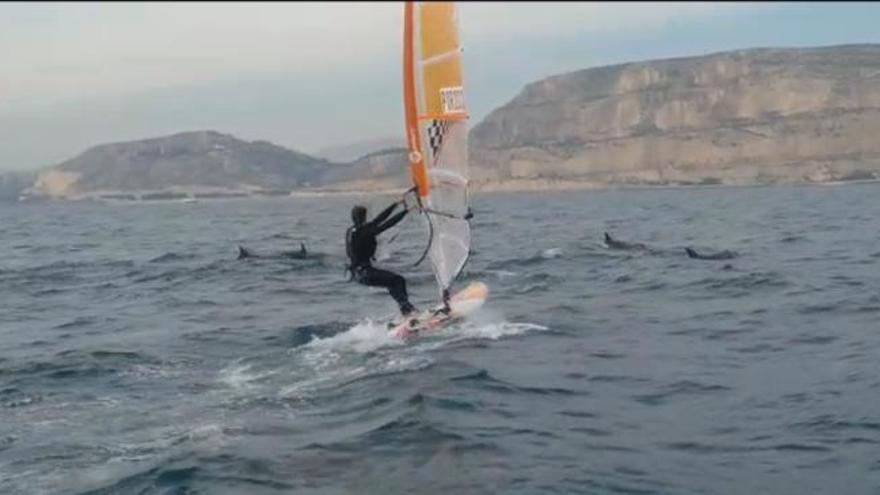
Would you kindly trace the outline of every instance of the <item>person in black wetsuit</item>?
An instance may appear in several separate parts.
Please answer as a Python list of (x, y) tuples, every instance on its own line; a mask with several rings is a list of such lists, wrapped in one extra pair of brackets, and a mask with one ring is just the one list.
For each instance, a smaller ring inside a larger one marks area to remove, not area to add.
[[(387, 288), (391, 296), (397, 303), (404, 317), (408, 316), (415, 312), (415, 308), (408, 300), (405, 278), (390, 271), (377, 268), (372, 265), (377, 246), (376, 236), (400, 222), (409, 212), (404, 199), (394, 203), (381, 212), (371, 221), (367, 222), (367, 209), (363, 206), (354, 206), (351, 211), (351, 217), (354, 224), (346, 231), (346, 250), (350, 261), (349, 270), (355, 280), (363, 285), (383, 287)], [(404, 205), (404, 210), (388, 218), (394, 210), (400, 204)]]

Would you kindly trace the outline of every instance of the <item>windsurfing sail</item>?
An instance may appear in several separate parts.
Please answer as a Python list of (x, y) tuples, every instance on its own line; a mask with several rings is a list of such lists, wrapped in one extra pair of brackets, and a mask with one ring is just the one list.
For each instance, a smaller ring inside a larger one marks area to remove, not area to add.
[(447, 291), (464, 266), (470, 253), (471, 235), (467, 217), (469, 210), (468, 183), (469, 177), (467, 147), (467, 118), (462, 71), (462, 52), (456, 6), (451, 2), (406, 2), (404, 9), (404, 47), (403, 60), (406, 130), (411, 175), (419, 200), (421, 212), (425, 215), (430, 232), (427, 253), (442, 295)]

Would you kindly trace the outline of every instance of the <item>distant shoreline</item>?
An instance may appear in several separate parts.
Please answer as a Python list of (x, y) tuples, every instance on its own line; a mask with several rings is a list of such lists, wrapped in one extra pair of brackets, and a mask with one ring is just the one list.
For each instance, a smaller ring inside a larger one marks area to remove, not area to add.
[[(231, 190), (227, 193), (190, 194), (179, 191), (169, 192), (144, 191), (85, 194), (74, 197), (34, 197), (19, 199), (19, 203), (38, 202), (79, 202), (148, 204), (153, 203), (195, 203), (242, 199), (275, 199), (332, 196), (362, 196), (366, 195), (389, 196), (402, 195), (405, 191), (403, 187), (391, 189), (361, 189), (351, 190), (313, 189), (295, 190), (282, 194), (277, 192), (267, 193), (252, 191)], [(797, 186), (810, 186), (825, 187), (872, 183), (879, 183), (880, 179), (853, 179), (855, 180), (816, 182), (805, 182), (693, 184), (600, 184), (584, 181), (560, 181), (538, 180), (483, 183), (478, 183), (471, 187), (471, 193), (530, 193), (574, 191), (653, 190), (686, 189), (718, 189), (752, 187)]]
[[(547, 186), (542, 182), (510, 182), (494, 183), (490, 185), (478, 185), (470, 189), (470, 193), (521, 192), (546, 192), (569, 191), (602, 190), (655, 190), (678, 189), (720, 189), (733, 188), (790, 186), (840, 186), (871, 183), (879, 183), (880, 179), (853, 179), (855, 180), (816, 182), (809, 182), (805, 181), (797, 182), (757, 183), (679, 184), (600, 184), (584, 181), (566, 181)], [(328, 195), (362, 195), (367, 194), (388, 195), (401, 194), (405, 189), (376, 189), (324, 191), (293, 191), (290, 196)]]

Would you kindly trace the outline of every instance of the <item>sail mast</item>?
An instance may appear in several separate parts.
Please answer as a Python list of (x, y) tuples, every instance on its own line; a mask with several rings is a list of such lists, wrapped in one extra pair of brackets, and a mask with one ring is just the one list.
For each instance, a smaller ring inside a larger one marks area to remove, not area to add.
[(406, 129), (406, 136), (409, 152), (409, 159), (411, 174), (418, 193), (419, 197), (426, 197), (429, 191), (424, 160), (421, 150), (421, 141), (418, 117), (418, 108), (416, 87), (415, 56), (415, 13), (414, 2), (406, 1), (404, 8), (404, 35), (403, 74), (404, 102)]

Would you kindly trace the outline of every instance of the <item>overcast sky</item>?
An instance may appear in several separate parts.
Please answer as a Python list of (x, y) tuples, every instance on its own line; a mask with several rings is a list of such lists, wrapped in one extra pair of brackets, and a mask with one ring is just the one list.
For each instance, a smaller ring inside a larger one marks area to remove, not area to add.
[[(265, 139), (299, 151), (316, 152), (326, 146), (402, 135), (401, 57), (402, 3), (0, 3), (0, 170), (22, 170), (55, 164), (99, 143), (148, 138), (189, 130), (212, 129), (250, 140)], [(880, 4), (872, 3), (547, 3), (460, 3), (459, 8), (465, 54), (466, 97), (474, 125), (494, 108), (508, 101), (528, 82), (557, 73), (613, 63), (762, 46), (815, 46), (850, 43), (880, 42)]]

